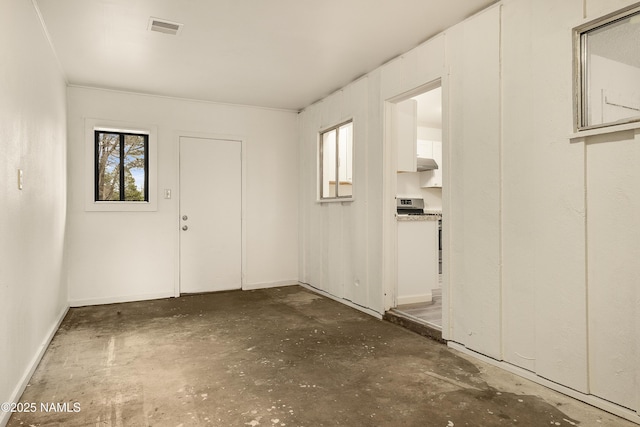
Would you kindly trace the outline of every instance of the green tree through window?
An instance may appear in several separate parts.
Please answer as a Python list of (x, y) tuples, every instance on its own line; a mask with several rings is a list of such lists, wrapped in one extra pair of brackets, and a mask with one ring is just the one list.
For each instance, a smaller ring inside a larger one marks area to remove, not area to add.
[(148, 201), (148, 135), (96, 130), (95, 135), (95, 201)]

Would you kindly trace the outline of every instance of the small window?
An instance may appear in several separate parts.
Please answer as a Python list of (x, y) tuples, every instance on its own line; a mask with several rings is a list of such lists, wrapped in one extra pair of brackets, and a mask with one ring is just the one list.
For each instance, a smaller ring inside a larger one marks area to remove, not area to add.
[(107, 130), (95, 130), (95, 202), (149, 202), (148, 150), (149, 140), (149, 134), (127, 133)]
[(640, 7), (636, 7), (612, 14), (576, 29), (577, 75), (577, 129), (594, 128), (636, 121), (640, 121)]
[(352, 198), (353, 194), (352, 151), (353, 153), (353, 122), (349, 121), (330, 128), (320, 133), (320, 191), (321, 199), (329, 199)]

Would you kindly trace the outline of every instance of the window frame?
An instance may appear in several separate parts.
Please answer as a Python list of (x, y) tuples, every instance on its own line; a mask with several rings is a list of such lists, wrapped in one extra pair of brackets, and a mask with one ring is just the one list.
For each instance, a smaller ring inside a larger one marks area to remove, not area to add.
[[(339, 196), (339, 176), (340, 172), (339, 163), (339, 150), (340, 144), (339, 133), (339, 129), (346, 125), (351, 124), (351, 168), (353, 176), (353, 163), (355, 126), (353, 117), (339, 123), (323, 129), (318, 134), (318, 193), (318, 202), (346, 202), (354, 200), (354, 184), (352, 178), (352, 190), (350, 195), (344, 196)], [(336, 131), (335, 152), (335, 156), (336, 190), (336, 196), (328, 197), (323, 197), (324, 167), (323, 136), (328, 133), (335, 130)]]
[(640, 13), (640, 4), (637, 3), (630, 6), (613, 12), (583, 24), (573, 29), (574, 59), (574, 131), (579, 132), (612, 127), (627, 124), (640, 122), (640, 114), (632, 117), (611, 122), (589, 125), (588, 122), (589, 106), (588, 85), (587, 49), (587, 45), (583, 42), (583, 36), (592, 31), (606, 26), (618, 21), (626, 19), (633, 15)]
[[(145, 132), (117, 131), (109, 129), (104, 129), (96, 128), (94, 131), (94, 165), (95, 169), (94, 178), (94, 202), (143, 203), (149, 201), (149, 134)], [(98, 198), (99, 194), (99, 170), (98, 166), (99, 162), (99, 134), (104, 134), (108, 133), (118, 135), (119, 143), (119, 200), (101, 200)], [(124, 158), (125, 140), (126, 136), (142, 136), (144, 140), (144, 200), (125, 200), (126, 195)]]
[[(152, 212), (158, 210), (158, 131), (157, 126), (153, 124), (135, 123), (104, 119), (84, 118), (84, 176), (83, 180), (84, 194), (84, 210), (90, 212)], [(148, 134), (147, 157), (148, 161), (147, 172), (148, 185), (145, 187), (148, 194), (148, 201), (95, 201), (95, 194), (96, 170), (95, 163), (96, 153), (95, 134), (96, 130), (118, 133)]]

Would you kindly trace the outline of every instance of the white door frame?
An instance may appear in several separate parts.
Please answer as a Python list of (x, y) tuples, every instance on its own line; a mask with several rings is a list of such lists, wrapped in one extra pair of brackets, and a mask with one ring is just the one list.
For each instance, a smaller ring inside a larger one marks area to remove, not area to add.
[[(177, 131), (173, 133), (174, 149), (174, 153), (176, 172), (176, 184), (175, 188), (172, 192), (174, 221), (175, 226), (174, 235), (174, 297), (180, 297), (180, 234), (181, 230), (180, 213), (180, 137), (220, 140), (237, 141), (241, 143), (241, 250), (241, 287), (244, 291), (246, 284), (246, 217), (246, 175), (247, 171), (246, 162), (246, 154), (247, 138), (243, 136), (223, 134), (216, 134), (187, 131)], [(165, 189), (158, 189), (159, 193), (159, 197), (164, 198)]]
[[(443, 192), (442, 196), (443, 218), (449, 218), (450, 202), (450, 177), (449, 111), (448, 90), (449, 92), (448, 75), (442, 75), (427, 83), (387, 99), (383, 100), (383, 165), (384, 169), (383, 178), (383, 227), (382, 231), (383, 253), (382, 273), (383, 281), (383, 300), (385, 312), (397, 305), (397, 278), (398, 274), (396, 205), (395, 199), (397, 190), (397, 145), (394, 137), (394, 123), (393, 116), (395, 104), (439, 86), (442, 88), (442, 113), (443, 173)], [(450, 234), (450, 225), (448, 221), (443, 221), (442, 232), (443, 245), (442, 282), (442, 332), (445, 339), (450, 336), (450, 323), (451, 309), (449, 240)]]

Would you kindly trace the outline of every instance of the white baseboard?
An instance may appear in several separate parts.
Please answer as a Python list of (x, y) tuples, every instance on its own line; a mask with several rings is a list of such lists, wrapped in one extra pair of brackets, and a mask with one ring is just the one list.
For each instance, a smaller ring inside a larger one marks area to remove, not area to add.
[(301, 282), (298, 282), (299, 285), (309, 290), (336, 301), (369, 315), (370, 315), (379, 319), (383, 319), (383, 315), (372, 309), (358, 305), (350, 301), (343, 298), (337, 297), (327, 292), (320, 289), (316, 288), (309, 284)]
[(402, 296), (397, 296), (397, 305), (417, 304), (418, 303), (432, 302), (433, 299), (431, 291), (427, 294), (418, 295)]
[[(165, 292), (146, 294), (120, 296), (100, 298), (76, 300), (70, 300), (69, 303), (71, 307), (78, 307), (96, 305), (100, 305), (120, 303), (140, 301), (177, 297), (174, 290)], [(245, 284), (241, 290), (253, 290), (270, 288), (294, 285), (298, 284), (298, 280), (285, 280), (287, 281), (269, 282), (250, 284)]]
[(478, 359), (484, 362), (500, 368), (519, 376), (558, 392), (603, 410), (635, 423), (640, 424), (640, 414), (636, 412), (608, 401), (589, 394), (580, 392), (539, 376), (532, 372), (503, 361), (499, 361), (469, 349), (462, 345), (449, 340), (447, 344), (451, 348)]
[(100, 298), (79, 300), (70, 300), (69, 303), (71, 307), (78, 307), (96, 305), (101, 305), (119, 303), (140, 301), (175, 297), (174, 290), (164, 292), (147, 294), (134, 295), (120, 296)]
[(290, 280), (271, 282), (254, 283), (248, 284), (243, 284), (242, 290), (252, 290), (272, 288), (286, 286), (298, 285), (299, 283), (296, 278), (295, 280)]
[[(17, 403), (21, 397), (46, 351), (55, 334), (59, 328), (69, 309), (68, 305), (60, 313), (56, 321), (48, 331), (43, 341), (38, 348), (35, 354), (27, 367), (27, 369), (16, 386), (7, 403)], [(0, 411), (0, 427), (6, 426), (12, 413)]]

